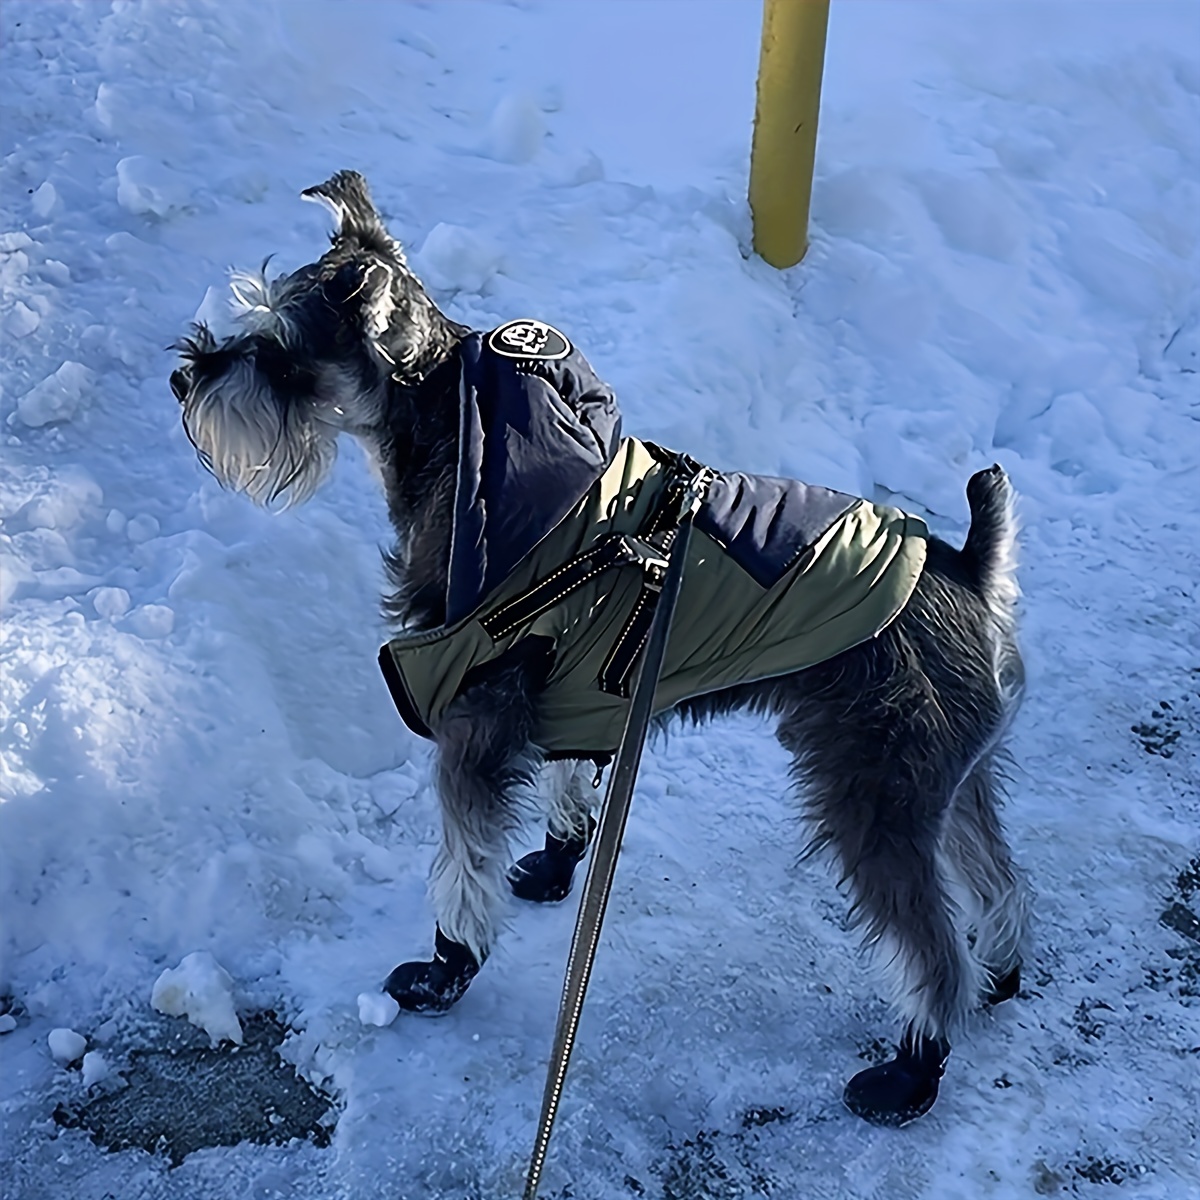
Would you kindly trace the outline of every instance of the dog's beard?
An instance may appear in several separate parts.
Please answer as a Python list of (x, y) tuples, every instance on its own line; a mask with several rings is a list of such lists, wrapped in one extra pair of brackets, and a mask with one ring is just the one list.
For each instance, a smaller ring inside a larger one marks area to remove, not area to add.
[(329, 472), (336, 457), (336, 431), (317, 420), (298, 412), (294, 405), (283, 406), (249, 363), (239, 363), (219, 378), (201, 385), (189, 396), (183, 416), (183, 425), (201, 460), (224, 487), (241, 492), (263, 507), (284, 509), (302, 503), (312, 495)]

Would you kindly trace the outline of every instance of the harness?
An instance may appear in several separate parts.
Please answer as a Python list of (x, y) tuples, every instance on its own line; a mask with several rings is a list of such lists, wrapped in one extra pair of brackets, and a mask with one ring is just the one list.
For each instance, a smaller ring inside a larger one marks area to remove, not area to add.
[(550, 576), (505, 603), (481, 621), (482, 628), (493, 638), (500, 638), (537, 617), (592, 580), (615, 567), (638, 565), (643, 569), (642, 587), (632, 610), (599, 672), (598, 681), (601, 691), (627, 699), (630, 694), (630, 681), (647, 639), (662, 590), (667, 565), (683, 514), (696, 496), (702, 501), (713, 479), (713, 472), (686, 454), (672, 452), (647, 441), (646, 447), (671, 473), (657, 505), (636, 535), (626, 533), (605, 535), (592, 548), (573, 557)]

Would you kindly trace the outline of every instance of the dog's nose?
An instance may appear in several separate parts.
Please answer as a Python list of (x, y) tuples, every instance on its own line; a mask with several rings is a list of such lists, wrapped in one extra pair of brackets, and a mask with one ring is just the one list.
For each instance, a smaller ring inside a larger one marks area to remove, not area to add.
[(186, 399), (188, 391), (189, 382), (188, 377), (182, 369), (177, 369), (170, 375), (170, 385), (174, 395), (179, 402), (183, 403)]

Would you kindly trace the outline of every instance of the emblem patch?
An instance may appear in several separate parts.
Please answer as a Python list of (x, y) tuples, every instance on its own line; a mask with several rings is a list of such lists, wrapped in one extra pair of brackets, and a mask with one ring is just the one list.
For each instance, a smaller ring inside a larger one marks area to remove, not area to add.
[(560, 331), (541, 321), (533, 319), (519, 319), (507, 323), (494, 330), (487, 339), (488, 347), (497, 354), (511, 359), (552, 361), (564, 358), (572, 351), (571, 343)]

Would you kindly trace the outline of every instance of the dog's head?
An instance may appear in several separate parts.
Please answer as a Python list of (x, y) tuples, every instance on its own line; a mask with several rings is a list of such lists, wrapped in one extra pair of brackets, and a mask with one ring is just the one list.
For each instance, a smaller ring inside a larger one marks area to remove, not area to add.
[(269, 280), (265, 270), (233, 276), (239, 331), (219, 341), (203, 323), (177, 345), (182, 361), (169, 382), (182, 408), (183, 425), (202, 462), (224, 486), (248, 494), (256, 503), (291, 505), (309, 498), (333, 464), (338, 432), (366, 433), (380, 422), (390, 380), (416, 382), (441, 359), (456, 339), (456, 327), (441, 314), (408, 267), (400, 244), (388, 234), (361, 175), (346, 170), (301, 195), (328, 205), (338, 221), (328, 251), (316, 262)]

